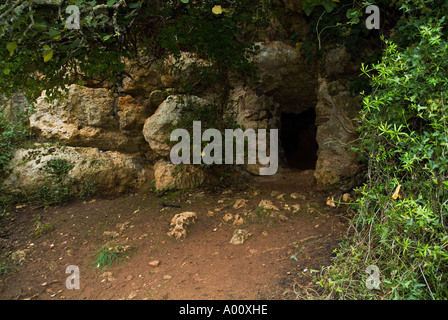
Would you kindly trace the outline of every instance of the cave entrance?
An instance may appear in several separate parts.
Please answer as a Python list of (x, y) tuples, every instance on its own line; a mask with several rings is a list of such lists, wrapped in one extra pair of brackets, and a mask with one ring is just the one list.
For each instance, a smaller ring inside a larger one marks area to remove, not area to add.
[(299, 114), (291, 113), (281, 113), (281, 125), (280, 140), (284, 151), (284, 155), (289, 168), (304, 170), (310, 169), (314, 170), (316, 166), (318, 145), (316, 139), (316, 134), (317, 128), (315, 124), (316, 114), (314, 109), (312, 108)]

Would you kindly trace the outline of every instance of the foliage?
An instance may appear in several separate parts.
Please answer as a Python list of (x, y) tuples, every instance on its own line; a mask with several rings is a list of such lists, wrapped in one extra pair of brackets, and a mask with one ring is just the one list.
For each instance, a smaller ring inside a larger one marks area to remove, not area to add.
[[(369, 182), (359, 189), (359, 197), (355, 205), (356, 215), (352, 222), (355, 233), (347, 238), (338, 250), (335, 264), (323, 272), (319, 281), (326, 293), (333, 297), (356, 299), (364, 298), (409, 299), (447, 299), (448, 245), (447, 217), (448, 213), (448, 161), (446, 157), (448, 142), (448, 112), (446, 102), (448, 84), (447, 69), (448, 40), (446, 35), (448, 6), (447, 1), (401, 1), (401, 7), (406, 13), (406, 25), (401, 26), (409, 36), (400, 47), (392, 40), (385, 40), (386, 47), (382, 61), (370, 67), (364, 66), (363, 71), (370, 79), (373, 89), (372, 93), (364, 96), (363, 107), (360, 117), (360, 150), (369, 164)], [(368, 265), (378, 265), (381, 276), (381, 290), (371, 291), (365, 289), (368, 275), (365, 271)], [(432, 10), (432, 15), (425, 15), (426, 10)]]
[(3, 112), (0, 112), (0, 173), (0, 178), (3, 174), (5, 169), (11, 158), (12, 154), (16, 148), (18, 148), (21, 144), (25, 142), (30, 135), (27, 127), (23, 123), (19, 122), (12, 122), (5, 116)]
[(0, 277), (1, 277), (5, 275), (9, 272), (10, 268), (7, 264), (1, 263), (0, 264)]
[(97, 256), (93, 262), (96, 268), (101, 269), (109, 268), (113, 265), (118, 263), (123, 257), (124, 252), (126, 252), (129, 248), (129, 246), (125, 246), (120, 244), (107, 244), (99, 248), (97, 252)]
[[(359, 57), (361, 44), (367, 41), (372, 42), (377, 41), (378, 37), (378, 33), (383, 35), (388, 34), (402, 14), (395, 8), (395, 1), (377, 0), (342, 0), (338, 1), (328, 0), (305, 0), (303, 3), (305, 13), (309, 15), (311, 19), (310, 24), (310, 29), (313, 30), (316, 37), (303, 43), (303, 47), (307, 55), (308, 59), (314, 59), (332, 47), (343, 45), (347, 48), (354, 57)], [(377, 5), (381, 11), (380, 18), (380, 30), (369, 30), (366, 26), (368, 15), (365, 10), (371, 5)], [(382, 49), (379, 42), (377, 51), (371, 55), (376, 58), (380, 54)]]
[[(222, 116), (219, 111), (219, 105), (215, 103), (211, 103), (201, 106), (199, 106), (191, 101), (189, 97), (181, 99), (177, 102), (181, 109), (180, 116), (180, 120), (176, 125), (176, 127), (182, 128), (191, 133), (193, 132), (193, 121), (201, 121), (201, 138), (205, 130), (210, 129), (218, 129), (224, 137), (225, 129), (237, 129), (246, 130), (243, 126), (239, 125), (233, 115)], [(244, 140), (244, 158), (247, 160), (248, 141)], [(201, 140), (201, 151), (211, 142)], [(234, 154), (236, 154), (236, 139), (234, 136), (233, 141)], [(215, 164), (201, 164), (202, 167), (215, 167)], [(222, 163), (225, 163), (225, 156), (223, 153)], [(169, 142), (175, 146), (176, 142)], [(222, 177), (221, 181), (225, 179)], [(214, 154), (212, 151), (212, 157)]]
[[(249, 58), (253, 48), (252, 44), (254, 31), (261, 26), (265, 19), (263, 13), (263, 1), (238, 0), (206, 1), (150, 0), (131, 1), (117, 0), (64, 0), (58, 1), (48, 0), (21, 1), (7, 0), (0, 7), (0, 91), (8, 96), (19, 88), (23, 89), (31, 102), (45, 89), (50, 97), (56, 97), (66, 90), (66, 85), (75, 82), (81, 83), (86, 80), (93, 79), (106, 84), (118, 94), (121, 90), (124, 68), (124, 59), (142, 54), (154, 59), (160, 58), (165, 54), (179, 55), (181, 51), (191, 52), (216, 64), (216, 71), (213, 76), (219, 81), (225, 77), (223, 72), (229, 70), (239, 74), (250, 72), (251, 66)], [(74, 4), (80, 9), (80, 29), (68, 29), (66, 23), (69, 15), (64, 12), (69, 4)], [(219, 5), (220, 10), (215, 9)]]
[(40, 188), (32, 195), (30, 200), (33, 200), (47, 207), (54, 205), (62, 205), (67, 203), (73, 195), (73, 191), (71, 185), (62, 183), (56, 184), (47, 183)]
[(67, 160), (57, 158), (59, 159), (54, 159), (47, 162), (44, 168), (44, 171), (55, 176), (54, 181), (54, 182), (58, 182), (62, 181), (68, 172), (72, 169), (74, 165), (68, 162)]
[(87, 200), (93, 197), (98, 194), (97, 184), (95, 180), (89, 179), (87, 179), (82, 185), (80, 188), (79, 193), (79, 197), (82, 199)]
[(119, 260), (118, 254), (112, 250), (110, 250), (105, 246), (99, 249), (97, 253), (97, 257), (94, 261), (94, 265), (98, 268), (101, 269), (108, 268), (113, 264), (118, 262)]

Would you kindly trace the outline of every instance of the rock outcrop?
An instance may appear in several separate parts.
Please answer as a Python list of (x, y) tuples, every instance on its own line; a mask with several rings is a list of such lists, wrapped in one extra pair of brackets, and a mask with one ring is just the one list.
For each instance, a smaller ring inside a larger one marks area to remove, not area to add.
[[(86, 182), (93, 183), (98, 194), (115, 194), (141, 187), (145, 181), (144, 163), (139, 158), (113, 151), (103, 152), (95, 148), (42, 146), (38, 145), (34, 148), (17, 150), (11, 160), (9, 174), (2, 185), (12, 193), (19, 194), (23, 192), (31, 194), (46, 184), (51, 184), (57, 178), (62, 179), (57, 183), (68, 184), (72, 187), (75, 194), (81, 191)], [(71, 166), (64, 176), (57, 177), (48, 168), (52, 161), (63, 161)]]
[(213, 181), (213, 177), (204, 169), (199, 166), (193, 165), (175, 165), (170, 162), (163, 160), (159, 160), (154, 166), (155, 186), (157, 190), (162, 190), (167, 188), (186, 189), (192, 189)]
[(36, 101), (35, 111), (30, 117), (30, 126), (40, 139), (60, 142), (69, 146), (90, 147), (98, 148), (105, 151), (111, 150), (127, 153), (132, 153), (144, 151), (148, 148), (141, 134), (141, 129), (146, 118), (145, 111), (130, 95), (118, 98), (117, 115), (113, 114), (114, 102), (115, 98), (113, 92), (104, 88), (90, 88), (71, 85), (65, 98), (54, 102), (47, 102), (45, 93)]
[(161, 103), (156, 112), (146, 120), (143, 129), (143, 135), (150, 147), (152, 151), (160, 157), (167, 159), (169, 157), (171, 148), (176, 143), (170, 141), (171, 132), (175, 129), (179, 128), (179, 124), (182, 118), (182, 111), (190, 106), (197, 108), (203, 107), (209, 103), (207, 101), (198, 97), (192, 96), (171, 95)]
[(356, 73), (359, 68), (359, 64), (353, 62), (349, 52), (345, 47), (339, 47), (329, 51), (326, 55), (324, 69), (319, 73), (318, 86), (318, 100), (316, 108), (317, 141), (319, 145), (318, 156), (315, 173), (316, 180), (320, 188), (326, 188), (353, 174), (358, 167), (357, 156), (351, 149), (357, 139), (356, 124), (354, 120), (357, 116), (361, 106), (361, 98), (354, 96), (350, 93), (349, 83), (346, 74), (351, 74)]

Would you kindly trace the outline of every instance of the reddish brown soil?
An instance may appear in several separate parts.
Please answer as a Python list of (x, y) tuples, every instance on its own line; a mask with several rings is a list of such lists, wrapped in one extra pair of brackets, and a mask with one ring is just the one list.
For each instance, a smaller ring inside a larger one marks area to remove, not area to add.
[[(227, 299), (296, 299), (300, 297), (294, 292), (311, 283), (310, 271), (330, 264), (333, 250), (347, 229), (341, 210), (324, 205), (329, 194), (316, 192), (311, 171), (298, 172), (287, 172), (270, 177), (254, 177), (242, 185), (173, 193), (161, 198), (147, 190), (113, 199), (98, 199), (88, 202), (78, 201), (59, 207), (33, 209), (31, 205), (16, 209), (7, 217), (0, 219), (0, 243), (1, 265), (8, 265), (8, 272), (0, 277), (0, 299)], [(244, 212), (254, 211), (261, 199), (271, 200), (288, 219), (284, 221), (265, 216), (256, 221), (247, 219), (243, 225), (236, 226), (222, 221), (226, 213), (240, 214), (244, 218)], [(197, 212), (198, 220), (188, 228), (186, 239), (177, 240), (167, 235), (172, 216), (185, 211)], [(123, 254), (119, 262), (106, 269), (98, 269), (93, 262), (99, 248), (107, 244), (130, 246)], [(80, 271), (80, 290), (67, 290), (65, 268), (70, 265), (77, 265)], [(234, 230), (240, 227), (253, 234), (240, 246), (229, 243)], [(299, 203), (302, 209), (296, 214), (289, 213), (284, 206)], [(233, 204), (236, 199), (248, 199), (246, 207), (234, 210)], [(280, 200), (270, 194), (274, 190), (287, 194), (284, 200)], [(162, 209), (161, 201), (182, 206)], [(306, 199), (293, 199), (287, 196), (295, 191)], [(161, 261), (157, 268), (148, 264), (155, 260)], [(26, 254), (21, 262), (19, 249)], [(116, 232), (116, 237), (109, 236), (107, 232)]]

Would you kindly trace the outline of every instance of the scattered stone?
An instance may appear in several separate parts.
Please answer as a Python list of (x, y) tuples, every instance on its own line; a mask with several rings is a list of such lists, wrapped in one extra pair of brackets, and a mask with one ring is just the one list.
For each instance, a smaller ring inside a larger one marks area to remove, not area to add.
[(119, 237), (119, 233), (115, 231), (106, 231), (102, 234), (105, 236), (111, 237), (114, 238)]
[(270, 195), (272, 197), (276, 197), (282, 193), (276, 190), (273, 190)]
[(328, 206), (335, 208), (336, 206), (336, 205), (333, 200), (329, 197), (327, 197), (326, 204)]
[(229, 243), (236, 245), (240, 245), (240, 244), (244, 243), (245, 240), (249, 238), (252, 234), (243, 229), (237, 229), (233, 234), (233, 235)]
[(197, 218), (197, 214), (193, 212), (182, 212), (184, 213), (176, 214), (171, 221), (170, 225), (173, 226), (171, 230), (167, 233), (168, 235), (177, 238), (175, 239), (179, 239), (186, 236), (186, 231), (185, 227), (186, 227), (191, 224), (194, 223)]
[(233, 224), (235, 226), (239, 226), (243, 224), (244, 224), (245, 221), (244, 220), (241, 216), (240, 218), (240, 215), (236, 214), (238, 215), (235, 215), (235, 218)]
[(263, 208), (263, 209), (279, 211), (279, 208), (274, 205), (273, 204), (270, 200), (261, 200), (258, 206), (259, 207)]
[(281, 200), (286, 200), (284, 199), (285, 195), (286, 194), (281, 194), (277, 196), (276, 199)]
[(105, 272), (100, 276), (104, 278), (101, 282), (111, 282), (115, 280), (115, 278), (113, 276), (112, 272)]
[(310, 214), (314, 214), (316, 211), (317, 210), (308, 203), (306, 205), (307, 209), (307, 213)]
[(228, 222), (234, 219), (234, 216), (230, 213), (228, 213), (224, 215), (223, 220), (223, 221), (227, 223)]
[(348, 193), (344, 193), (342, 197), (342, 201), (345, 202), (349, 202), (351, 199), (351, 195)]
[(165, 280), (169, 280), (173, 277), (170, 275), (166, 275), (162, 278)]
[(120, 230), (118, 231), (122, 232), (128, 224), (130, 224), (130, 221), (125, 221), (127, 222), (117, 224), (116, 227)]
[(302, 195), (298, 193), (293, 193), (289, 196), (293, 199), (299, 199), (306, 200), (306, 196), (304, 195)]
[(298, 213), (301, 209), (301, 208), (300, 204), (294, 204), (290, 206), (292, 213)]
[(233, 206), (234, 209), (239, 209), (246, 206), (247, 200), (243, 199), (238, 199), (240, 200), (236, 200)]
[(129, 294), (128, 299), (131, 300), (129, 299), (134, 299), (137, 295), (137, 293), (135, 292), (133, 292)]
[(160, 262), (159, 260), (156, 260), (152, 261), (148, 263), (150, 265), (148, 266), (154, 267), (154, 268), (159, 266)]
[(286, 215), (280, 214), (279, 213), (278, 218), (279, 220), (284, 222), (289, 221), (288, 217), (284, 216)]
[(207, 215), (210, 217), (214, 216), (214, 212), (210, 210), (208, 210)]
[(11, 257), (12, 259), (13, 260), (18, 262), (21, 263), (24, 261), (25, 261), (26, 256), (26, 252), (23, 250), (18, 250), (14, 252)]

